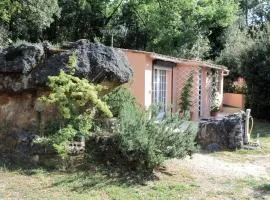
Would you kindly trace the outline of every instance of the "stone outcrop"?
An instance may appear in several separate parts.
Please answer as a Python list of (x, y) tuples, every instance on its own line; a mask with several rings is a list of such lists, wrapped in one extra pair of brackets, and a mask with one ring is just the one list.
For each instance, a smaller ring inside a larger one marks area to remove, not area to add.
[(69, 56), (75, 55), (77, 59), (77, 67), (75, 73), (76, 76), (86, 78), (91, 82), (98, 83), (105, 81), (124, 83), (130, 79), (133, 73), (127, 60), (124, 54), (121, 50), (116, 49), (99, 44), (90, 43), (85, 40), (78, 40), (80, 41), (68, 43), (59, 47), (54, 47), (48, 43), (32, 44), (23, 44), (10, 46), (4, 49), (0, 49), (0, 91), (17, 92), (21, 92), (25, 90), (35, 90), (38, 88), (45, 88), (48, 77), (49, 76), (57, 75), (61, 70), (67, 71), (68, 69)]
[[(44, 129), (56, 120), (58, 116), (53, 106), (44, 106), (37, 98), (48, 93), (47, 82), (49, 76), (58, 75), (61, 69), (65, 71), (70, 70), (69, 63), (71, 56), (76, 56), (77, 64), (75, 71), (75, 76), (86, 79), (93, 83), (109, 83), (114, 86), (123, 83), (128, 82), (133, 73), (125, 55), (121, 50), (116, 49), (99, 44), (90, 43), (86, 40), (78, 40), (80, 41), (67, 43), (59, 47), (55, 47), (48, 43), (13, 45), (0, 50), (0, 158), (6, 155), (16, 156), (17, 155), (24, 160), (34, 159), (37, 155), (43, 155), (43, 152), (35, 152), (45, 150), (32, 143), (35, 137), (44, 133)], [(76, 154), (77, 150), (81, 151), (85, 147), (79, 143), (75, 143), (69, 146), (71, 153)], [(46, 148), (46, 154), (48, 154), (48, 148)]]
[(70, 70), (68, 63), (71, 56), (75, 55), (77, 60), (77, 66), (75, 70), (75, 76), (81, 77), (85, 78), (94, 83), (109, 82), (113, 85), (127, 82), (131, 77), (133, 72), (123, 52), (119, 50), (99, 44), (89, 43), (85, 40), (80, 40), (76, 42), (67, 43), (59, 48), (54, 47), (48, 43), (32, 44), (23, 44), (16, 46), (10, 46), (4, 49), (0, 49), (0, 132), (3, 127), (10, 127), (12, 131), (25, 130), (35, 132), (55, 115), (54, 111), (51, 107), (44, 108), (40, 108), (37, 98), (47, 93), (46, 87), (48, 76), (56, 75), (62, 70)]
[(237, 113), (232, 115), (226, 116), (220, 119), (206, 119), (201, 121), (199, 127), (199, 131), (197, 137), (197, 141), (201, 146), (204, 149), (211, 151), (217, 151), (223, 149), (231, 149), (233, 150), (242, 148), (244, 144), (244, 136), (245, 132), (244, 128), (245, 124), (245, 113)]

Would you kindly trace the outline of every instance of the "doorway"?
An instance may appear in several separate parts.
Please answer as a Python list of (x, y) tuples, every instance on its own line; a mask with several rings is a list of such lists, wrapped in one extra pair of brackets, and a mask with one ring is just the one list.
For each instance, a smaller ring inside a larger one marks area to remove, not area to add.
[(152, 95), (152, 102), (153, 104), (158, 106), (158, 118), (162, 118), (165, 114), (167, 109), (167, 70), (156, 68), (153, 69)]

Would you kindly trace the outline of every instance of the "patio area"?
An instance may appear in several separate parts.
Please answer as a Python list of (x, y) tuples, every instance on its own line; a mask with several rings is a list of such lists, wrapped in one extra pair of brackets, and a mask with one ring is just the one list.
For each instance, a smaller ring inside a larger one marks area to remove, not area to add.
[(245, 111), (240, 108), (225, 106), (223, 106), (222, 110), (219, 112), (215, 118), (221, 118), (225, 116), (240, 112), (241, 110), (243, 111)]

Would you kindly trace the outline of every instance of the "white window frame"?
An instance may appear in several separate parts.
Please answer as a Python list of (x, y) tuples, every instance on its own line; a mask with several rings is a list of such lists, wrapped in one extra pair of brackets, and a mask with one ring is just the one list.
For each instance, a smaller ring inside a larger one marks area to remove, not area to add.
[[(160, 99), (162, 99), (161, 103), (163, 104), (159, 114), (158, 115), (162, 117), (165, 113), (167, 109), (168, 97), (168, 84), (167, 71), (169, 71), (168, 69), (160, 67), (154, 67), (153, 69), (152, 88), (152, 104), (156, 104), (154, 103), (160, 104)], [(157, 74), (156, 78), (155, 75), (155, 74)], [(158, 87), (156, 90), (156, 86)], [(163, 80), (160, 79), (164, 78), (163, 79)], [(165, 74), (160, 74), (163, 73)]]

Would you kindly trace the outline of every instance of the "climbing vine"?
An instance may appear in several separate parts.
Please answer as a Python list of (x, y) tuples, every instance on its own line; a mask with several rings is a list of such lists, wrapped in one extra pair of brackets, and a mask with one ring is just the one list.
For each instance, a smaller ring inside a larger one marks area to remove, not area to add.
[(183, 88), (181, 92), (180, 101), (180, 111), (184, 118), (190, 118), (190, 108), (192, 104), (192, 89), (193, 77), (193, 73), (192, 71), (189, 75), (188, 79), (187, 79)]

